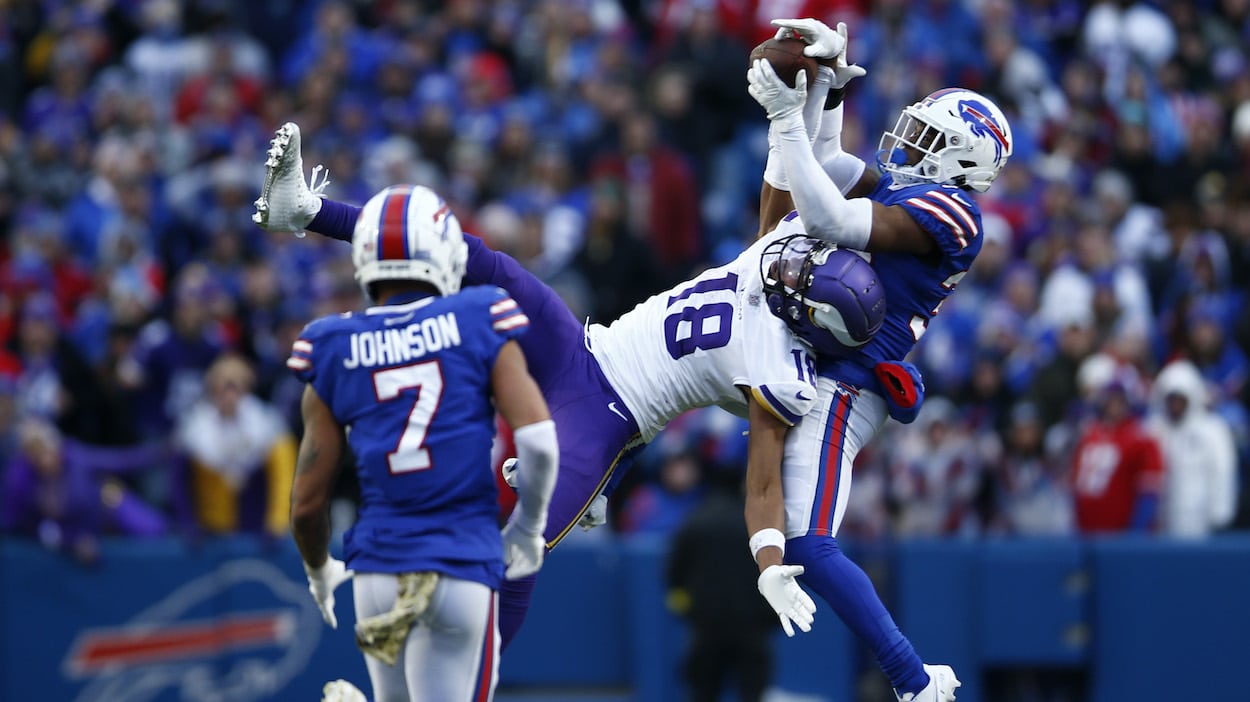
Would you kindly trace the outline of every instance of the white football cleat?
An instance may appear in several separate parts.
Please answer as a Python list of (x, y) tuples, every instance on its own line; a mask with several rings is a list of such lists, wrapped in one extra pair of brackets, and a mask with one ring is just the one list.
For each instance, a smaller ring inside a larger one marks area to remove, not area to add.
[(956, 677), (951, 667), (946, 665), (932, 665), (924, 664), (924, 669), (930, 678), (928, 685), (919, 692), (900, 695), (896, 692), (896, 696), (899, 702), (954, 702), (956, 698), (955, 689), (961, 686), (961, 683)]
[[(256, 210), (251, 219), (263, 229), (278, 232), (293, 232), (302, 237), (303, 231), (320, 210), (323, 190), (329, 181), (328, 172), (320, 164), (312, 170), (311, 184), (305, 182), (302, 163), (300, 130), (297, 124), (288, 121), (277, 129), (266, 154), (266, 172), (261, 194), (254, 204)], [(323, 175), (321, 181), (317, 182), (319, 174)]]
[(342, 679), (338, 679), (324, 684), (322, 702), (369, 702), (362, 691), (357, 688), (351, 683)]

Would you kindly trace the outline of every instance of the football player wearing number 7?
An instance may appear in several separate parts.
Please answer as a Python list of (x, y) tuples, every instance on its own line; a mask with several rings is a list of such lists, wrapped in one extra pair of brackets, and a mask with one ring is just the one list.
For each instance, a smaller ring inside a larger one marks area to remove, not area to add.
[(904, 109), (893, 129), (882, 134), (877, 157), (878, 172), (867, 170), (863, 161), (840, 148), (845, 84), (866, 72), (846, 59), (846, 24), (835, 30), (814, 19), (775, 19), (779, 37), (794, 34), (809, 43), (804, 52), (822, 63), (809, 90), (805, 73), (800, 70), (793, 88), (784, 83), (766, 60), (755, 61), (748, 71), (749, 92), (768, 114), (770, 148), (761, 195), (761, 233), (796, 209), (809, 235), (868, 256), (886, 290), (887, 314), (878, 334), (853, 355), (821, 354), (817, 401), (814, 411), (786, 438), (783, 483), (786, 504), (785, 561), (805, 568), (800, 582), (817, 592), (873, 651), (901, 701), (953, 701), (959, 682), (949, 666), (925, 666), (910, 643), (899, 631), (863, 571), (839, 550), (836, 537), (849, 497), (853, 459), (890, 415), (905, 422), (914, 419), (923, 390), (918, 374), (903, 360), (919, 339), (944, 299), (951, 294), (981, 248), (981, 214), (969, 192), (986, 192), (1012, 153), (1011, 129), (995, 103), (975, 92), (955, 88), (940, 90)]
[[(815, 394), (815, 365), (811, 347), (836, 338), (861, 343), (875, 332), (884, 313), (882, 292), (872, 268), (851, 252), (836, 251), (803, 235), (802, 224), (793, 218), (762, 237), (731, 263), (709, 270), (643, 302), (610, 325), (581, 324), (553, 291), (506, 254), (495, 252), (469, 233), (465, 285), (489, 284), (505, 289), (527, 314), (533, 330), (519, 340), (520, 349), (551, 410), (560, 442), (560, 474), (548, 513), (545, 540), (553, 548), (576, 524), (592, 525), (636, 452), (678, 414), (695, 407), (718, 405), (749, 419), (746, 519), (761, 572), (758, 584), (788, 634), (810, 628), (815, 604), (794, 580), (802, 568), (782, 565), (781, 535), (785, 520), (779, 472), (785, 435), (811, 409)], [(269, 152), (266, 177), (254, 220), (266, 230), (300, 232), (308, 230), (346, 241), (357, 223), (379, 215), (321, 197), (304, 180), (298, 127), (290, 122), (278, 129)], [(521, 624), (534, 586), (533, 579), (507, 580), (501, 589), (500, 624), (505, 647)], [(792, 329), (783, 319), (777, 278), (787, 281), (808, 322)]]
[[(468, 250), (456, 218), (440, 197), (426, 187), (389, 187), (369, 200), (353, 232), (355, 277), (374, 305), (363, 312), (314, 319), (302, 332), (286, 365), (306, 384), (301, 405), (305, 431), (299, 450), (291, 504), (293, 533), (315, 598), (327, 623), (335, 628), (334, 589), (355, 576), (356, 638), (365, 658), (377, 702), (490, 700), (496, 683), (500, 645), (497, 592), (505, 579), (531, 576), (542, 565), (548, 504), (557, 479), (558, 441), (553, 421), (516, 340), (530, 325), (525, 312), (505, 291), (492, 285), (460, 289)], [(512, 428), (521, 459), (517, 507), (501, 535), (497, 525), (497, 490), (490, 454), (496, 409)], [(362, 488), (358, 522), (344, 536), (345, 563), (328, 555), (330, 532), (327, 507), (338, 467), (350, 448)]]

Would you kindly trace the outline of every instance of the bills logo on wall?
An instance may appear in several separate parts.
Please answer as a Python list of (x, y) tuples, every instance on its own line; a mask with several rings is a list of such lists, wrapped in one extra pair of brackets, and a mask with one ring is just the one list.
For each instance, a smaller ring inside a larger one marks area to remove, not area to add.
[(131, 702), (169, 698), (198, 702), (244, 702), (282, 698), (277, 693), (305, 670), (320, 640), (325, 625), (304, 583), (294, 581), (271, 563), (256, 558), (227, 561), (214, 570), (191, 579), (118, 626), (89, 628), (77, 633), (61, 665), (65, 676), (86, 683), (76, 698), (80, 702), (126, 701)]

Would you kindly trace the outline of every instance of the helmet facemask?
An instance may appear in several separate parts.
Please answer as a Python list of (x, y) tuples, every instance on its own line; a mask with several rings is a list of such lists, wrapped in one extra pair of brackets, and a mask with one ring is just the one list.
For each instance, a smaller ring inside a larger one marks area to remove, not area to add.
[(894, 172), (897, 180), (908, 179), (914, 181), (939, 182), (941, 173), (941, 152), (947, 147), (946, 136), (941, 129), (923, 120), (910, 106), (901, 113), (893, 130), (883, 134), (879, 145), (878, 159), (884, 169)]

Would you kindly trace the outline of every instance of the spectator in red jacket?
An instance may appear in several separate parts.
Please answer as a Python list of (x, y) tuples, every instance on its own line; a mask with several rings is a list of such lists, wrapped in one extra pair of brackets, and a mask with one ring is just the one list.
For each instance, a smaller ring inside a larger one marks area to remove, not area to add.
[(1154, 530), (1163, 475), (1162, 454), (1156, 441), (1146, 430), (1135, 409), (1145, 397), (1141, 381), (1131, 368), (1121, 366), (1103, 387), (1094, 393), (1094, 414), (1082, 431), (1075, 450), (1071, 475), (1077, 525), (1080, 532), (1145, 532)]

